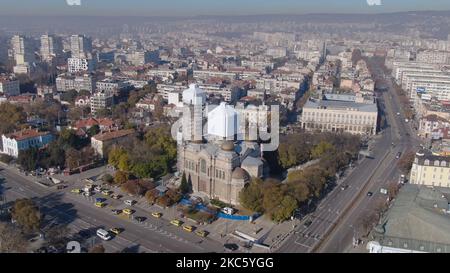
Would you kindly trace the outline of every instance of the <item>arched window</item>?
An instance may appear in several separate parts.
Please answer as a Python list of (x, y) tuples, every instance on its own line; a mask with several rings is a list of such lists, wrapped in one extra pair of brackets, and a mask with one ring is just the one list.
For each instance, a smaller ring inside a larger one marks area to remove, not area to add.
[(206, 160), (202, 159), (200, 161), (200, 169), (202, 173), (206, 173)]

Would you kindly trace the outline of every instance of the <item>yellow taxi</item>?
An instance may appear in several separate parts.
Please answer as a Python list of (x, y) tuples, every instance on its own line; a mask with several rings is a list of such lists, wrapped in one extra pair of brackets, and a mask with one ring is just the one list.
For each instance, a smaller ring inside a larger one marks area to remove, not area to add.
[(169, 222), (172, 223), (170, 224), (177, 226), (178, 227), (182, 225), (184, 223), (182, 221), (175, 219)]
[(185, 226), (183, 226), (183, 230), (187, 231), (188, 232), (193, 232), (193, 231), (195, 227), (187, 225)]
[(103, 195), (108, 196), (110, 195), (110, 191), (108, 190), (103, 190), (102, 193)]
[(112, 234), (113, 233), (117, 235), (121, 233), (122, 231), (122, 229), (118, 228), (112, 228), (109, 230)]
[(205, 237), (209, 234), (205, 231), (203, 230), (198, 230), (194, 233), (197, 235), (201, 237)]
[(80, 194), (82, 192), (81, 189), (75, 188), (77, 189), (72, 189), (71, 192), (73, 193)]
[(104, 208), (102, 207), (106, 206), (106, 204), (102, 202), (96, 202), (95, 205), (96, 206), (100, 208)]
[(150, 214), (154, 217), (157, 218), (158, 218), (162, 217), (162, 213), (156, 212), (154, 212)]
[(122, 212), (127, 215), (130, 215), (134, 213), (134, 211), (130, 209), (123, 209)]

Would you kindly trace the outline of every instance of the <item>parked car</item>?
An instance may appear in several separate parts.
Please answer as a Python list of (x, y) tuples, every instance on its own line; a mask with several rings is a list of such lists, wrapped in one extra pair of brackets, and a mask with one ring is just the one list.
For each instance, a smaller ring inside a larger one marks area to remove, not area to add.
[(109, 231), (114, 234), (117, 235), (121, 233), (122, 233), (123, 229), (119, 228), (111, 228)]
[(230, 244), (226, 243), (228, 244), (224, 244), (224, 248), (227, 250), (231, 251), (235, 251), (239, 249), (239, 246), (236, 244)]
[(154, 212), (150, 214), (154, 217), (157, 218), (158, 218), (162, 217), (162, 213), (156, 212)]
[(133, 206), (136, 202), (137, 201), (131, 200), (127, 199), (129, 200), (125, 200), (124, 203), (129, 206)]
[(235, 211), (233, 208), (229, 207), (226, 207), (222, 209), (222, 212), (229, 215), (233, 215)]
[(367, 195), (369, 197), (373, 196), (373, 193), (372, 192), (368, 192)]
[(111, 210), (113, 214), (117, 215), (122, 213), (122, 210), (114, 209), (112, 210)]
[(140, 223), (145, 221), (147, 218), (146, 217), (138, 216), (133, 218), (135, 219), (135, 220)]

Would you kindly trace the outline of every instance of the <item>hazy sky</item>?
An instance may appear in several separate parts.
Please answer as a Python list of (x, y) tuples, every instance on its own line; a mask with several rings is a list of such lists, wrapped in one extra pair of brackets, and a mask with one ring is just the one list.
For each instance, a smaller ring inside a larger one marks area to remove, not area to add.
[(169, 15), (180, 16), (211, 15), (224, 15), (265, 14), (275, 14), (286, 13), (293, 14), (316, 13), (374, 13), (400, 11), (433, 10), (450, 10), (450, 0), (382, 0), (382, 6), (369, 6), (366, 0), (81, 0), (81, 6), (69, 6), (65, 0), (0, 0), (0, 14), (25, 15), (136, 15), (153, 16), (158, 15), (165, 16)]

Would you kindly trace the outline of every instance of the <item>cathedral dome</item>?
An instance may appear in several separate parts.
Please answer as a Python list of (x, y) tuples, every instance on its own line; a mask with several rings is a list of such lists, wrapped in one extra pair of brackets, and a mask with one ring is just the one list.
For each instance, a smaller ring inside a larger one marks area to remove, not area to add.
[(233, 142), (231, 141), (224, 141), (221, 146), (222, 150), (227, 151), (233, 151), (235, 150), (235, 146)]
[(232, 173), (232, 179), (241, 180), (245, 180), (249, 179), (249, 174), (243, 169), (239, 167), (236, 167)]

